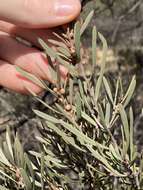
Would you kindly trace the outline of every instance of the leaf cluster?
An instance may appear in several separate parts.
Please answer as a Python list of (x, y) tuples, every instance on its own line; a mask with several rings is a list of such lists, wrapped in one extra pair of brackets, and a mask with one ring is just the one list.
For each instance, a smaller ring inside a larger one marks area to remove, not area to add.
[[(36, 137), (41, 145), (41, 152), (36, 152), (32, 151), (28, 153), (33, 158), (27, 156), (23, 151), (17, 136), (13, 144), (11, 141), (10, 134), (7, 130), (6, 139), (0, 150), (0, 175), (2, 184), (1, 189), (7, 189), (44, 190), (48, 189), (52, 190), (67, 189), (128, 189), (141, 189), (143, 186), (143, 166), (142, 155), (138, 152), (133, 140), (133, 112), (132, 108), (129, 104), (136, 86), (136, 79), (134, 75), (126, 91), (123, 87), (120, 76), (115, 83), (115, 92), (112, 92), (111, 84), (105, 73), (105, 66), (108, 47), (105, 39), (101, 33), (97, 32), (96, 27), (93, 27), (92, 34), (92, 42), (91, 59), (86, 61), (90, 68), (90, 74), (87, 74), (83, 64), (83, 60), (85, 55), (85, 51), (82, 45), (82, 36), (92, 18), (94, 12), (92, 11), (87, 17), (85, 21), (77, 21), (73, 29), (69, 29), (61, 36), (55, 34), (59, 41), (53, 40), (48, 41), (55, 47), (52, 48), (39, 38), (39, 42), (43, 48), (47, 56), (50, 63), (55, 62), (55, 66), (50, 67), (52, 75), (56, 80), (56, 83), (50, 87), (43, 81), (19, 68), (17, 68), (22, 75), (48, 91), (53, 95), (53, 102), (50, 106), (38, 96), (28, 89), (34, 97), (36, 99), (48, 109), (45, 113), (39, 110), (33, 110), (41, 120), (41, 129), (43, 132), (43, 137)], [(97, 40), (99, 40), (103, 48), (103, 56), (99, 73), (96, 64), (96, 54)], [(68, 69), (69, 73), (65, 81), (61, 76), (59, 70), (60, 65), (64, 65)]]

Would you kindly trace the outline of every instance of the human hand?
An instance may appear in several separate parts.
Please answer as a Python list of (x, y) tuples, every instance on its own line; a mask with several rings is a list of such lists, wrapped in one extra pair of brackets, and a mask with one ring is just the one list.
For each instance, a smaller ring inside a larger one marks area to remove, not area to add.
[[(0, 57), (0, 85), (20, 93), (28, 93), (25, 87), (29, 88), (36, 93), (39, 93), (42, 89), (28, 80), (22, 77), (15, 69), (15, 65), (19, 66), (26, 71), (31, 73), (41, 78), (50, 82), (54, 80), (50, 74), (48, 68), (48, 62), (45, 58), (42, 52), (39, 51), (37, 47), (38, 47), (37, 38), (41, 38), (46, 41), (50, 38), (54, 38), (52, 32), (59, 29), (53, 28), (71, 21), (78, 16), (81, 8), (79, 0), (41, 0), (5, 0), (4, 2), (0, 0)], [(19, 42), (15, 39), (15, 35), (21, 37), (32, 43), (36, 48), (29, 47)], [(62, 67), (60, 67), (61, 74), (64, 78), (65, 74), (65, 69)]]

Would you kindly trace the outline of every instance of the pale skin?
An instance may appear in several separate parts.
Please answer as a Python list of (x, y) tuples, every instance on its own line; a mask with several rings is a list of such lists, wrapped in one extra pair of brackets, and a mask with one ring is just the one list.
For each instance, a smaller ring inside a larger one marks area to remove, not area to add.
[[(36, 93), (42, 92), (42, 89), (30, 81), (20, 76), (20, 74), (15, 70), (15, 65), (19, 66), (25, 70), (41, 78), (50, 82), (53, 82), (54, 80), (48, 71), (48, 62), (42, 52), (37, 48), (39, 45), (37, 41), (39, 37), (46, 41), (50, 38), (54, 38), (53, 31), (58, 30), (53, 27), (55, 27), (68, 23), (74, 19), (79, 15), (81, 7), (79, 0), (4, 0), (6, 1), (0, 0), (0, 85), (7, 88), (20, 93), (28, 93), (26, 87), (29, 88)], [(18, 42), (15, 38), (15, 36), (19, 36), (32, 43), (36, 47), (32, 48), (27, 46), (23, 44)], [(66, 77), (66, 71), (64, 67), (60, 67), (62, 77)]]

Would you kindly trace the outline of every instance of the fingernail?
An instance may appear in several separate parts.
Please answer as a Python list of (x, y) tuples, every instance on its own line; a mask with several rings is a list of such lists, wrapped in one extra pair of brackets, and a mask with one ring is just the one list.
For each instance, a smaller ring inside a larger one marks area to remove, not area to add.
[(57, 0), (56, 8), (56, 12), (57, 16), (68, 16), (76, 14), (74, 13), (79, 13), (80, 11), (80, 5), (81, 7), (80, 2), (79, 0)]

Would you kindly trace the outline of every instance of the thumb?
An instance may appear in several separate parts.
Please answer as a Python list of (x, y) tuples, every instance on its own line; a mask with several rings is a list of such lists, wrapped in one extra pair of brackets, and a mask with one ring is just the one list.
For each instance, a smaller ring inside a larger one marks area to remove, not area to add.
[(81, 7), (80, 2), (79, 0), (29, 0), (0, 0), (0, 19), (5, 21), (10, 22), (23, 27), (34, 28), (45, 28), (58, 26), (67, 23), (71, 21), (79, 15)]

